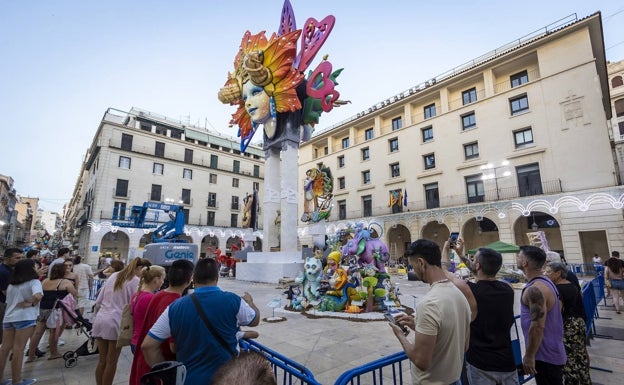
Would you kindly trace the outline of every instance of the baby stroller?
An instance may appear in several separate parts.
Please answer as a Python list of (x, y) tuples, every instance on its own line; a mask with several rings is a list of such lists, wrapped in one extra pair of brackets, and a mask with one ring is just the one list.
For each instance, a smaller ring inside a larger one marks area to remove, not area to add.
[[(57, 302), (63, 314), (63, 318), (67, 324), (76, 326), (80, 333), (87, 336), (87, 340), (77, 349), (73, 351), (68, 351), (63, 354), (63, 358), (65, 361), (65, 368), (71, 368), (77, 365), (78, 356), (86, 356), (98, 353), (95, 338), (91, 336), (92, 324), (87, 320), (78, 312), (72, 309), (74, 306), (69, 306), (62, 300)], [(72, 297), (70, 294), (65, 297)]]

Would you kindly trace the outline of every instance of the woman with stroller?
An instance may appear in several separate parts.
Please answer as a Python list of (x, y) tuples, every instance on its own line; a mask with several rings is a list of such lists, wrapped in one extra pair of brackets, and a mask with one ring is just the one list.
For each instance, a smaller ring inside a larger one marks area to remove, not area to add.
[(137, 293), (133, 296), (131, 304), (134, 324), (133, 336), (130, 344), (133, 355), (134, 354), (143, 325), (146, 313), (147, 307), (151, 299), (164, 283), (166, 272), (163, 266), (154, 265), (143, 268), (142, 276), (141, 276)]
[(143, 268), (152, 265), (147, 259), (135, 258), (121, 271), (113, 273), (105, 282), (96, 300), (96, 312), (93, 324), (92, 336), (96, 338), (99, 354), (99, 358), (95, 373), (96, 385), (112, 385), (114, 378), (121, 349), (116, 347), (123, 307), (130, 302), (133, 295), (137, 292)]
[[(3, 324), (3, 340), (0, 350), (0, 385), (12, 384), (19, 385), (29, 385), (35, 383), (36, 379), (22, 379), (22, 363), (26, 343), (33, 333), (39, 311), (38, 307), (43, 295), (42, 285), (38, 278), (38, 274), (35, 268), (35, 262), (31, 259), (17, 261), (10, 277), (7, 292), (7, 306)], [(11, 363), (12, 379), (2, 380), (6, 363), (10, 353), (14, 353)]]
[(72, 282), (64, 278), (66, 270), (65, 266), (61, 262), (52, 266), (50, 273), (50, 277), (44, 280), (42, 284), (43, 290), (43, 297), (41, 301), (39, 314), (35, 331), (30, 342), (27, 362), (32, 362), (37, 359), (36, 350), (41, 339), (47, 328), (49, 335), (48, 339), (50, 352), (49, 360), (60, 358), (61, 354), (58, 350), (58, 341), (60, 332), (63, 328), (48, 328), (46, 325), (48, 319), (52, 313), (57, 299), (61, 300), (67, 295), (77, 296), (77, 292)]

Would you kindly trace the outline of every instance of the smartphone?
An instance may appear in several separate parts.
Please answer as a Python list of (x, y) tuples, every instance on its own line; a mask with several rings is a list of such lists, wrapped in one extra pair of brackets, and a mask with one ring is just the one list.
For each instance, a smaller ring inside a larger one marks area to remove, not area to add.
[(452, 232), (450, 236), (450, 247), (453, 248), (456, 246), (458, 238), (459, 238), (459, 232)]
[(404, 335), (408, 335), (409, 333), (409, 329), (404, 325), (400, 325), (396, 320), (391, 314), (386, 313), (384, 316), (387, 321), (396, 325), (400, 327), (404, 334)]

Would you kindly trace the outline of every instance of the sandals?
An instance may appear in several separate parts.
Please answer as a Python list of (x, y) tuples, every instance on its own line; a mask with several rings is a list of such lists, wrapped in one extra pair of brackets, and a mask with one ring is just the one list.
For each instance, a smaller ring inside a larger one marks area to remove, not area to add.
[(24, 362), (26, 363), (30, 363), (35, 361), (39, 358), (37, 357), (29, 358), (31, 357), (27, 358)]

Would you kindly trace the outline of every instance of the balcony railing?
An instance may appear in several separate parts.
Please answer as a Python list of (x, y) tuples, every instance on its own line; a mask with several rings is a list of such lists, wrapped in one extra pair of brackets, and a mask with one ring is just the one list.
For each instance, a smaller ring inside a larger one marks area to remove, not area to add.
[[(554, 194), (562, 192), (561, 181), (557, 180), (545, 181), (538, 185), (535, 185), (527, 191), (520, 191), (517, 186), (499, 188), (497, 193), (496, 189), (487, 189), (478, 201), (470, 202), (466, 194), (441, 196), (438, 202), (431, 200), (428, 209), (426, 200), (413, 201), (408, 199), (408, 204), (402, 208), (402, 212), (410, 212), (466, 205), (477, 203), (501, 201), (534, 195)], [(371, 216), (376, 216), (393, 214), (393, 208), (385, 206), (373, 206)], [(360, 208), (356, 210), (346, 210), (346, 219), (352, 219), (364, 217), (363, 212)], [(337, 209), (332, 212), (331, 220), (339, 220), (339, 212)], [(432, 207), (435, 203), (439, 203), (439, 207)], [(541, 194), (539, 192), (541, 188)]]
[[(509, 77), (504, 81), (494, 85), (494, 92), (497, 94), (507, 91), (511, 89), (512, 89), (511, 84)], [(534, 69), (536, 70), (528, 71), (527, 76), (528, 74), (528, 82), (532, 82), (539, 79), (540, 77), (540, 73), (538, 69)], [(522, 85), (514, 87), (513, 88), (521, 87), (520, 86)]]
[(463, 100), (463, 96), (462, 98), (455, 99), (450, 101), (449, 104), (449, 110), (451, 111), (467, 105), (473, 104), (485, 98), (485, 89), (481, 89), (476, 91), (476, 99), (473, 101), (469, 103), (464, 104)]

